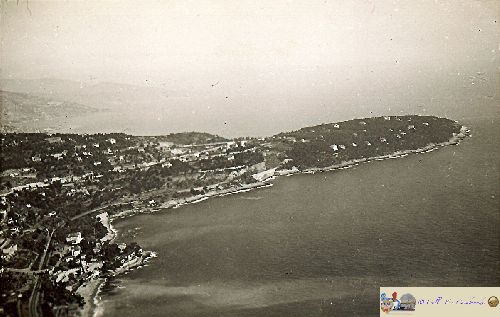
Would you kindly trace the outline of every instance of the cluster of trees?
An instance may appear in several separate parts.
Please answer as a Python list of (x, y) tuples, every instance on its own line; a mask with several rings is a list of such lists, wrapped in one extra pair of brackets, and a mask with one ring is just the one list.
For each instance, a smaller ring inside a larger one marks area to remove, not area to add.
[[(28, 282), (28, 275), (19, 273), (14, 273), (6, 271), (0, 274), (0, 285), (3, 287), (0, 287), (0, 307), (2, 307), (4, 311), (4, 316), (18, 316), (17, 303), (17, 298), (14, 299), (11, 295), (12, 292), (16, 293), (23, 286)], [(28, 289), (22, 293), (23, 298), (28, 298), (29, 294)], [(0, 267), (3, 267), (3, 265), (0, 261)]]
[(82, 308), (84, 304), (84, 300), (82, 296), (65, 288), (64, 283), (57, 283), (51, 279), (48, 275), (42, 275), (40, 279), (41, 284), (41, 288), (43, 291), (43, 298), (42, 309), (45, 313), (44, 312), (43, 316), (51, 316), (53, 313), (53, 308), (56, 306), (66, 305), (70, 303), (76, 304)]
[(173, 133), (161, 138), (162, 140), (179, 144), (189, 145), (190, 144), (205, 144), (210, 143), (225, 142), (229, 140), (220, 136), (207, 133), (193, 132), (183, 132), (181, 133)]
[(102, 249), (102, 253), (101, 254), (104, 260), (103, 271), (106, 272), (114, 270), (122, 266), (123, 264), (123, 260), (130, 255), (138, 256), (142, 256), (142, 250), (138, 244), (134, 242), (126, 245), (124, 249), (120, 249), (118, 245), (114, 243), (105, 244)]

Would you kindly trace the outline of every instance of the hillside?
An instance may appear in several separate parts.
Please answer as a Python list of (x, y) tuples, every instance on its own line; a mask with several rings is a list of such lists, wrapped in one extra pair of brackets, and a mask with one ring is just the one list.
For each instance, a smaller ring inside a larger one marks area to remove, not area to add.
[(28, 94), (11, 92), (0, 90), (0, 104), (1, 113), (0, 122), (1, 126), (0, 130), (3, 132), (15, 132), (13, 131), (33, 132), (42, 131), (52, 127), (58, 125), (60, 120), (64, 118), (72, 118), (91, 113), (96, 112), (96, 109), (73, 102), (60, 101), (47, 98), (33, 96)]
[(453, 136), (460, 132), (461, 125), (452, 120), (430, 116), (407, 115), (409, 116), (390, 116), (351, 120), (337, 123), (332, 123), (309, 127), (275, 136), (274, 140), (280, 140), (285, 148), (287, 155), (291, 160), (289, 164), (300, 168), (317, 167), (324, 167), (355, 159), (366, 158), (386, 155), (401, 151), (416, 150), (432, 144), (436, 144), (448, 141)]

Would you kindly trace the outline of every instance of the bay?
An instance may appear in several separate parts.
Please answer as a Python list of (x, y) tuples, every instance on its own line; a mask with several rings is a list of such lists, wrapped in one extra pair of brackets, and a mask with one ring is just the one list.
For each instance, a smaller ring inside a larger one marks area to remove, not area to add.
[(472, 136), (457, 146), (451, 146), (433, 152), (360, 165), (349, 169), (332, 172), (278, 178), (272, 187), (239, 194), (211, 199), (195, 204), (121, 220), (115, 224), (120, 233), (119, 242), (137, 241), (144, 249), (156, 251), (159, 255), (146, 266), (119, 277), (114, 291), (103, 293), (99, 311), (105, 316), (370, 316), (377, 315), (379, 286), (498, 286), (500, 279), (498, 271), (500, 231), (498, 164), (500, 157), (498, 139), (500, 131), (494, 119), (472, 118), (463, 122), (472, 129)]

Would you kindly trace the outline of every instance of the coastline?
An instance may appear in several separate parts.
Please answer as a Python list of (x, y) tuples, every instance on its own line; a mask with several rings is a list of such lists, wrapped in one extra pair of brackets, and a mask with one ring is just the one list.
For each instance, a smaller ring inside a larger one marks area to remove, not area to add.
[[(250, 191), (254, 189), (274, 186), (270, 181), (274, 180), (280, 176), (292, 176), (298, 174), (313, 174), (321, 172), (326, 172), (349, 168), (364, 163), (405, 157), (411, 154), (427, 153), (449, 145), (457, 145), (468, 136), (471, 136), (468, 128), (462, 125), (459, 133), (454, 135), (447, 141), (440, 143), (430, 143), (424, 147), (412, 150), (397, 151), (391, 154), (351, 160), (337, 164), (321, 168), (309, 168), (302, 170), (296, 168), (285, 170), (277, 170), (270, 176), (250, 184), (242, 184), (224, 189), (219, 189), (215, 188), (220, 184), (210, 185), (213, 189), (204, 194), (196, 195), (178, 199), (172, 199), (158, 206), (135, 208), (123, 211), (109, 217), (109, 222), (108, 233), (113, 235), (111, 242), (118, 236), (118, 232), (113, 226), (113, 221), (143, 213), (150, 213), (165, 210), (178, 208), (185, 205), (198, 203), (213, 197), (220, 197)], [(84, 297), (85, 303), (84, 307), (79, 310), (79, 315), (83, 317), (91, 317), (103, 316), (104, 313), (101, 304), (100, 294), (102, 287), (109, 278), (103, 277), (90, 280), (87, 284), (81, 286), (78, 290), (79, 294)], [(145, 251), (141, 257), (136, 257), (125, 263), (119, 268), (112, 272), (112, 276), (116, 276), (122, 274), (127, 271), (143, 266), (147, 261), (156, 256), (156, 253), (149, 251)]]
[[(123, 211), (114, 215), (109, 216), (108, 234), (111, 236), (110, 242), (112, 242), (118, 237), (118, 232), (113, 225), (113, 221), (134, 216), (143, 213), (150, 213), (159, 211), (163, 209), (175, 209), (184, 205), (193, 204), (206, 200), (212, 197), (222, 197), (243, 192), (247, 192), (257, 188), (262, 188), (272, 186), (272, 184), (264, 182), (255, 182), (257, 183), (243, 184), (238, 187), (233, 187), (220, 190), (213, 190), (201, 195), (197, 195), (179, 199), (172, 199), (157, 207), (153, 208), (131, 209)], [(103, 277), (90, 280), (87, 284), (82, 285), (77, 292), (84, 298), (85, 302), (84, 307), (79, 310), (80, 317), (93, 317), (102, 316), (102, 309), (100, 309), (100, 291), (109, 278)], [(156, 257), (156, 253), (152, 251), (145, 251), (143, 256), (133, 258), (111, 273), (112, 277), (122, 274), (127, 271), (143, 266), (151, 259)]]
[[(109, 277), (99, 277), (95, 279), (92, 279), (87, 283), (78, 288), (77, 293), (81, 295), (84, 298), (85, 302), (84, 306), (78, 310), (79, 316), (84, 317), (100, 316), (101, 309), (99, 309), (100, 305), (100, 293), (104, 284), (108, 281)], [(138, 268), (146, 264), (151, 259), (157, 256), (155, 252), (151, 251), (144, 251), (140, 257), (133, 257), (118, 268), (110, 272), (111, 277), (117, 276), (133, 269)], [(108, 225), (105, 227), (109, 230), (107, 234), (111, 236), (110, 241), (111, 243), (118, 237), (118, 230), (115, 229), (112, 222), (113, 218), (110, 217)]]
[(424, 147), (412, 150), (397, 151), (391, 154), (365, 158), (351, 160), (334, 165), (323, 168), (310, 168), (299, 172), (302, 173), (313, 173), (320, 172), (333, 171), (339, 169), (345, 169), (357, 165), (360, 163), (366, 163), (374, 161), (382, 161), (388, 159), (394, 159), (408, 156), (410, 154), (428, 153), (438, 149), (442, 147), (453, 145), (458, 145), (462, 140), (468, 136), (470, 136), (468, 127), (462, 126), (459, 133), (453, 136), (450, 140), (440, 143), (431, 143)]
[(106, 279), (102, 278), (98, 278), (96, 279), (90, 280), (87, 284), (82, 286), (77, 290), (78, 294), (84, 298), (85, 302), (84, 306), (79, 311), (79, 315), (83, 317), (91, 316), (95, 315), (97, 309), (98, 301), (97, 297), (101, 287), (105, 283)]

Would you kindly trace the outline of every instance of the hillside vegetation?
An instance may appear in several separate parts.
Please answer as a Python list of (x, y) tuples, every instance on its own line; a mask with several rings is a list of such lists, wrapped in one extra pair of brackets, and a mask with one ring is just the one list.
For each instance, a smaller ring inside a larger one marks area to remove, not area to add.
[(430, 116), (423, 116), (409, 115), (407, 116), (391, 116), (349, 120), (344, 122), (324, 124), (277, 135), (276, 138), (284, 141), (288, 144), (287, 157), (292, 160), (289, 164), (300, 168), (309, 167), (325, 167), (353, 159), (366, 158), (387, 155), (400, 151), (415, 150), (431, 144), (437, 144), (447, 141), (455, 134), (460, 132), (461, 125), (449, 119)]
[(210, 143), (225, 142), (229, 140), (220, 136), (207, 133), (193, 132), (183, 132), (181, 133), (174, 133), (170, 134), (163, 138), (166, 141), (172, 142), (178, 144), (182, 144), (186, 145), (193, 144), (205, 144)]

